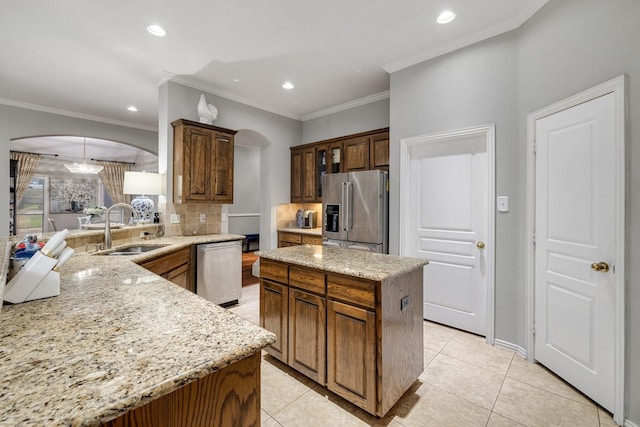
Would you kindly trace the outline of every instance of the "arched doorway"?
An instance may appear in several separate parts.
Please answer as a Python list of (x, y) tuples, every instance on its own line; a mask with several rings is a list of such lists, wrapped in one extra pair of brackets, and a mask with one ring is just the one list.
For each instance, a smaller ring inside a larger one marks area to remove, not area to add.
[[(126, 164), (129, 170), (156, 172), (158, 166), (157, 155), (124, 143), (85, 136), (34, 136), (11, 139), (10, 144), (10, 152), (29, 156), (36, 159), (34, 169), (29, 171), (28, 180), (21, 193), (17, 195), (15, 207), (9, 206), (9, 216), (13, 223), (12, 233), (19, 236), (27, 234), (39, 234), (53, 230), (49, 219), (53, 220), (58, 229), (66, 228), (75, 229), (79, 228), (79, 217), (84, 215), (83, 210), (97, 206), (108, 206), (112, 204), (111, 195), (98, 175), (88, 175), (72, 174), (64, 164), (78, 163), (97, 164), (104, 161)], [(18, 171), (20, 176), (20, 165)]]

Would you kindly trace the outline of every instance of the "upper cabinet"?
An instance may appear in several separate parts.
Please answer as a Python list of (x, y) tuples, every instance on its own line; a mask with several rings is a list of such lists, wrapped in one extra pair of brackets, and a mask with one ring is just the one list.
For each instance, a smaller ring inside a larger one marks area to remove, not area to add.
[(236, 131), (182, 119), (173, 122), (174, 132), (174, 199), (175, 203), (200, 202), (233, 203), (233, 191), (234, 137)]
[(389, 135), (388, 128), (375, 130), (294, 147), (291, 147), (291, 189), (290, 198), (292, 203), (322, 202), (322, 178), (324, 174), (376, 169), (388, 170), (389, 164)]

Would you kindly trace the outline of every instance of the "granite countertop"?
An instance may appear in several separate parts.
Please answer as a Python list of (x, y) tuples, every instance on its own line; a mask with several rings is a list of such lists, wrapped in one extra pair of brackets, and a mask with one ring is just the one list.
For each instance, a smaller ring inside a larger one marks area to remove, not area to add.
[(305, 234), (317, 236), (322, 236), (322, 228), (320, 227), (310, 229), (306, 228), (292, 227), (281, 227), (283, 228), (278, 228), (277, 231), (285, 232), (289, 232), (301, 234)]
[(211, 235), (155, 239), (142, 243), (153, 244), (169, 243), (167, 247), (136, 256), (112, 257), (81, 254), (73, 256), (61, 269), (61, 291), (59, 296), (20, 304), (5, 306), (0, 313), (0, 425), (41, 426), (83, 426), (96, 425), (117, 417), (256, 352), (276, 340), (273, 334), (138, 266), (135, 262), (192, 244), (237, 239), (238, 235)]
[(383, 281), (428, 264), (428, 261), (424, 259), (405, 257), (332, 247), (313, 245), (301, 245), (263, 251), (258, 251), (257, 255), (265, 258), (327, 271), (378, 281)]

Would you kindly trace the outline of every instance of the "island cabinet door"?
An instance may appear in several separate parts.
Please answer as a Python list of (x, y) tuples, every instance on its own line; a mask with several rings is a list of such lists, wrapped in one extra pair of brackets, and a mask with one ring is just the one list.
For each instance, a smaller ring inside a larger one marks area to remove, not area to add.
[(370, 413), (376, 414), (376, 368), (375, 313), (371, 311), (334, 301), (327, 300), (327, 388)]
[(326, 385), (326, 299), (294, 288), (289, 288), (289, 365), (322, 385)]
[(287, 286), (275, 283), (261, 278), (260, 299), (260, 326), (272, 332), (276, 335), (276, 342), (264, 349), (269, 353), (284, 363), (288, 363), (288, 297), (289, 290)]

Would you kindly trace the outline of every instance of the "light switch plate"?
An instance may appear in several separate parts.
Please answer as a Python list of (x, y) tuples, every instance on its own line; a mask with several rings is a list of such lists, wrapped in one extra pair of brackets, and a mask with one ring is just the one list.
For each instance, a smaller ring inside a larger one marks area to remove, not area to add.
[(200, 223), (205, 223), (206, 221), (206, 214), (202, 213), (201, 212), (199, 219), (200, 219)]
[(178, 214), (170, 214), (170, 223), (175, 224), (181, 223), (180, 222), (180, 215)]
[(501, 196), (497, 197), (497, 211), (500, 212), (504, 213), (509, 212), (509, 197), (507, 196)]

